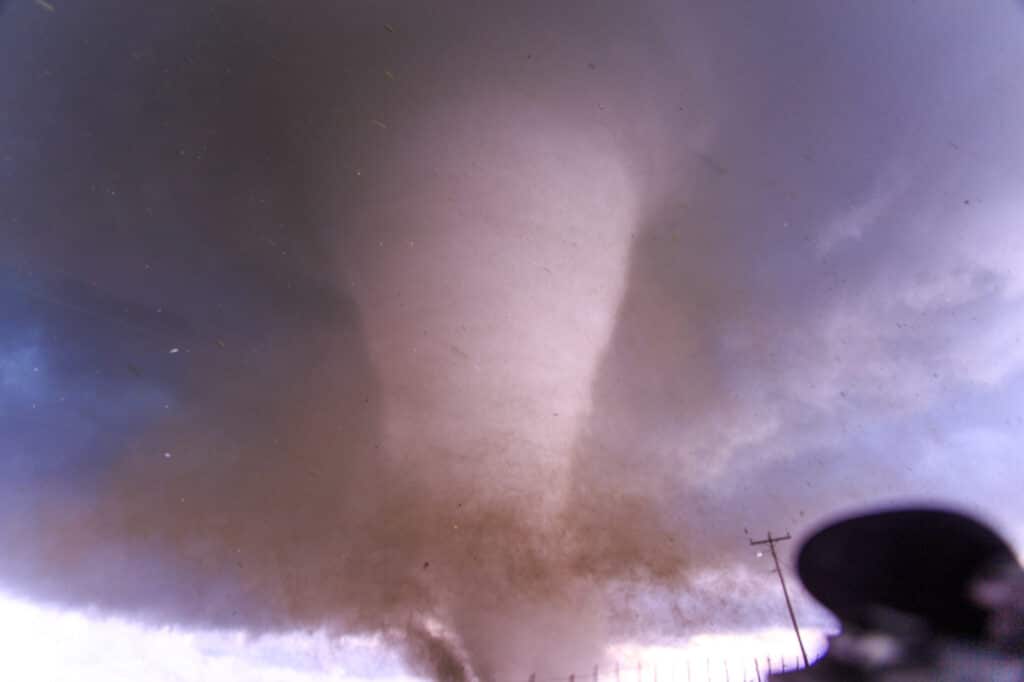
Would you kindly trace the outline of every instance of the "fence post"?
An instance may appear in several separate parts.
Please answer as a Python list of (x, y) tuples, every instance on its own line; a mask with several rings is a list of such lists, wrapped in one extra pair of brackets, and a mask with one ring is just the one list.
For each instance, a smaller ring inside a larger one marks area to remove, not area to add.
[(758, 659), (755, 656), (754, 661), (755, 667), (755, 671), (757, 678), (757, 682), (762, 682)]

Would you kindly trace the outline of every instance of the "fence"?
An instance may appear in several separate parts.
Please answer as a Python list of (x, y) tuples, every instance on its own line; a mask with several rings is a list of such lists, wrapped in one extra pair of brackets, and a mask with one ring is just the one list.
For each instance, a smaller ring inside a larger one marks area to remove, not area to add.
[[(804, 667), (799, 656), (788, 657), (780, 656), (765, 656), (745, 659), (688, 658), (672, 664), (647, 665), (642, 662), (601, 667), (596, 665), (589, 673), (570, 673), (558, 676), (531, 674), (528, 679), (519, 682), (765, 682), (771, 674), (793, 670)], [(515, 682), (512, 680), (503, 680), (500, 682)]]

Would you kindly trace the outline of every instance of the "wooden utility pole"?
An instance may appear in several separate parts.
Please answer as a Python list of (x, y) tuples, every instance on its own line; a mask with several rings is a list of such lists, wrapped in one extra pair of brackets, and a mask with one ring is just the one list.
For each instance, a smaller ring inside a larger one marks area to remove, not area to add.
[(783, 541), (790, 540), (792, 536), (787, 532), (785, 536), (773, 537), (769, 531), (766, 539), (756, 541), (751, 539), (749, 543), (753, 546), (766, 544), (769, 546), (776, 572), (779, 578), (784, 595), (787, 608), (798, 642), (805, 666), (809, 666), (809, 661), (802, 640), (782, 571), (778, 559), (775, 544)]

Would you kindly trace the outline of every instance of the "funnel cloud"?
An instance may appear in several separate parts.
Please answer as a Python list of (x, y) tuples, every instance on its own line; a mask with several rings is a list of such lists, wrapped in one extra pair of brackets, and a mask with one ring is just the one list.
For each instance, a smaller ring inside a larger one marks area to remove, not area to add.
[[(105, 0), (85, 5), (10, 3), (0, 21), (0, 489), (0, 588), (32, 600), (178, 627), (381, 635), (422, 677), (455, 682), (591, 669), (613, 644), (785, 625), (772, 579), (750, 554), (747, 537), (786, 530), (797, 535), (843, 509), (923, 498), (977, 511), (1019, 540), (1024, 518), (1014, 487), (1024, 361), (1021, 270), (1024, 94), (1014, 66), (1024, 60), (1024, 17), (1015, 3), (968, 7), (958, 3), (601, 3), (329, 2), (195, 2), (133, 7)], [(802, 622), (826, 625), (829, 617), (799, 593)]]

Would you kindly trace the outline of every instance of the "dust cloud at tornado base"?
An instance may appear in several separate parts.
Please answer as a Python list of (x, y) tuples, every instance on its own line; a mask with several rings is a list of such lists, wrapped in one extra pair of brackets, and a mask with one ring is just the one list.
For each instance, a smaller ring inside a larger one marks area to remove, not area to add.
[[(759, 627), (781, 621), (770, 584), (746, 555), (744, 530), (803, 529), (835, 510), (913, 492), (975, 506), (1010, 485), (998, 473), (1009, 445), (998, 407), (1016, 390), (1020, 293), (1012, 232), (1024, 148), (999, 132), (1020, 115), (1022, 97), (1001, 64), (1021, 27), (1015, 10), (986, 9), (963, 19), (950, 4), (928, 13), (881, 3), (844, 7), (649, 4), (521, 5), (513, 10), (444, 2), (419, 11), (398, 3), (316, 3), (299, 8), (259, 1), (130, 9), (106, 3), (41, 13), (27, 3), (4, 13), (0, 89), (5, 111), (4, 224), (12, 246), (0, 260), (14, 312), (0, 330), (8, 357), (30, 358), (42, 371), (23, 376), (5, 364), (5, 412), (24, 426), (4, 465), (2, 584), (29, 597), (176, 625), (382, 633), (425, 675), (450, 680), (589, 669), (609, 643)], [(991, 93), (984, 113), (946, 92), (951, 78)], [(962, 452), (980, 443), (989, 468), (964, 469)], [(997, 519), (1011, 528), (1020, 510), (1008, 507)]]

